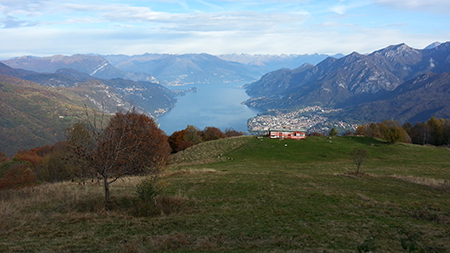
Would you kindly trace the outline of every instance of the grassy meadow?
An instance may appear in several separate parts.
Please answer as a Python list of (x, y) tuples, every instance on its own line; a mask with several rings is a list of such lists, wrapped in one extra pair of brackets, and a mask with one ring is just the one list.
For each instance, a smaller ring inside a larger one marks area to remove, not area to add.
[[(422, 146), (407, 144), (386, 144), (377, 139), (361, 137), (309, 137), (303, 141), (262, 139), (248, 136), (206, 142), (173, 155), (171, 166), (163, 172), (157, 184), (162, 190), (153, 203), (143, 202), (136, 197), (135, 188), (143, 178), (137, 177), (125, 178), (111, 185), (113, 203), (110, 211), (103, 209), (103, 188), (94, 182), (69, 182), (41, 185), (37, 187), (0, 192), (0, 252), (384, 252), (450, 252), (450, 150), (445, 147)], [(368, 158), (358, 175), (350, 154), (354, 148), (367, 149)]]

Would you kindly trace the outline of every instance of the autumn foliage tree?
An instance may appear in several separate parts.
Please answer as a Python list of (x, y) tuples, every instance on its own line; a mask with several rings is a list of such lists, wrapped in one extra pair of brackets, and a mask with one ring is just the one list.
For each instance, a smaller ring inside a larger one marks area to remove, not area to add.
[(193, 146), (202, 142), (202, 131), (194, 126), (192, 125), (188, 125), (185, 130), (186, 130), (185, 140), (191, 142)]
[(33, 171), (29, 164), (25, 163), (13, 163), (0, 179), (0, 190), (6, 188), (18, 188), (30, 186), (33, 186), (37, 184), (36, 179), (36, 175)]
[(224, 133), (226, 137), (232, 137), (241, 136), (245, 134), (241, 131), (237, 131), (232, 128), (227, 128)]
[(36, 185), (37, 181), (36, 168), (40, 166), (41, 162), (41, 158), (33, 151), (28, 151), (22, 150), (17, 153), (12, 159), (6, 160), (0, 164), (0, 189), (11, 188), (17, 188), (31, 186)]
[(193, 145), (192, 142), (191, 142), (187, 140), (186, 139), (187, 130), (185, 128), (184, 130), (176, 131), (170, 136), (168, 140), (173, 153), (175, 153), (183, 150)]
[(405, 142), (409, 142), (409, 137), (406, 131), (400, 126), (399, 122), (390, 120), (386, 120), (378, 123), (372, 123), (365, 125), (361, 125), (357, 127), (356, 132), (358, 135), (362, 135), (367, 137), (380, 138), (384, 139), (387, 143)]
[(3, 153), (0, 152), (0, 164), (2, 164), (4, 162), (8, 161), (9, 159), (7, 155)]
[(192, 125), (186, 125), (188, 126), (184, 129), (180, 131), (176, 131), (170, 136), (168, 140), (173, 153), (175, 153), (183, 150), (194, 145), (198, 144), (203, 141), (202, 138), (202, 131), (194, 126)]
[(438, 146), (441, 145), (450, 145), (450, 119), (439, 119), (432, 117), (426, 122), (418, 122), (414, 124), (406, 123), (401, 126), (397, 121), (388, 120), (378, 123), (373, 123), (357, 126), (356, 133), (367, 137), (382, 138), (389, 143), (402, 142), (410, 142), (414, 144), (423, 144), (421, 145), (429, 144)]
[(34, 173), (32, 164), (28, 161), (20, 160), (16, 157), (13, 158), (0, 164), (0, 189), (13, 188), (18, 188), (36, 185), (37, 181), (36, 180), (36, 174)]
[(199, 142), (215, 140), (225, 138), (244, 135), (244, 132), (239, 132), (231, 128), (226, 129), (224, 133), (218, 128), (211, 126), (205, 127), (203, 131), (191, 125), (189, 125), (184, 129), (179, 131), (175, 131), (169, 138), (169, 143), (172, 149), (172, 152), (175, 153), (183, 150), (189, 147), (201, 143)]
[(74, 179), (75, 174), (71, 165), (71, 164), (64, 161), (65, 153), (65, 142), (58, 142), (53, 145), (46, 145), (28, 150), (20, 150), (12, 159), (8, 159), (5, 155), (3, 160), (0, 153), (0, 188), (17, 188), (35, 185), (40, 182), (54, 182)]
[(226, 136), (221, 130), (215, 127), (209, 126), (210, 127), (205, 127), (205, 128), (202, 132), (202, 137), (203, 141), (208, 141), (220, 139), (225, 138)]
[(170, 147), (166, 136), (163, 131), (159, 129), (153, 120), (147, 116), (132, 110), (125, 113), (119, 112), (112, 117), (105, 128), (98, 128), (96, 123), (90, 122), (77, 123), (73, 128), (69, 129), (67, 135), (67, 145), (74, 155), (74, 159), (83, 167), (85, 172), (92, 175), (96, 175), (101, 179), (103, 184), (106, 204), (110, 203), (110, 185), (123, 176), (132, 175), (137, 175), (158, 172), (163, 166), (167, 164), (170, 153)]

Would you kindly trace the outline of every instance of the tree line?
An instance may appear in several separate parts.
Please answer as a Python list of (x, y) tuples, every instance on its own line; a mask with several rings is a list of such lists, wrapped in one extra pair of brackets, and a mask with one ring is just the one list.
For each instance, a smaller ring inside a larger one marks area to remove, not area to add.
[(244, 132), (239, 132), (231, 128), (226, 129), (224, 133), (218, 128), (212, 126), (206, 127), (202, 130), (192, 125), (188, 125), (185, 129), (179, 131), (175, 131), (168, 139), (170, 145), (172, 149), (172, 153), (175, 153), (202, 142), (220, 139), (244, 135)]
[(370, 123), (358, 126), (356, 130), (356, 134), (368, 137), (380, 138), (383, 139), (389, 143), (403, 142), (424, 145), (433, 145), (437, 146), (448, 145), (450, 144), (450, 119), (439, 119), (432, 117), (426, 122), (418, 122), (414, 124), (406, 123), (402, 125), (396, 121), (388, 120), (377, 123)]

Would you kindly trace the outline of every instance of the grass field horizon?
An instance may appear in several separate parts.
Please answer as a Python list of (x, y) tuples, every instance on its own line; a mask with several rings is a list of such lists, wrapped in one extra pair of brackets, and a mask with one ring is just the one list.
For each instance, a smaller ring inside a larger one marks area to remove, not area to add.
[[(129, 177), (111, 185), (111, 192), (114, 203), (112, 210), (106, 212), (102, 207), (102, 187), (93, 183), (81, 184), (70, 182), (42, 185), (32, 188), (0, 192), (0, 251), (9, 252), (359, 252), (448, 252), (450, 243), (450, 153), (447, 147), (423, 146), (401, 143), (391, 145), (377, 139), (351, 136), (341, 137), (309, 137), (303, 140), (279, 140), (246, 136), (202, 143), (172, 156), (172, 165), (162, 173), (158, 184), (165, 187), (152, 205), (146, 206), (136, 200), (135, 189), (142, 177)], [(358, 176), (350, 154), (354, 148), (367, 149), (368, 157)]]

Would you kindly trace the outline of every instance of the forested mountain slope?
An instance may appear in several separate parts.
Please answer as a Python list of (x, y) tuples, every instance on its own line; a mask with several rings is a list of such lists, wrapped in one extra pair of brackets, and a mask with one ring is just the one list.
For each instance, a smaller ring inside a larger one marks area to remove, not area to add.
[(14, 155), (18, 150), (27, 149), (54, 143), (63, 139), (65, 129), (69, 126), (78, 118), (82, 116), (85, 109), (84, 106), (87, 102), (83, 97), (76, 95), (66, 88), (53, 89), (25, 80), (3, 75), (0, 75), (0, 152), (4, 153), (10, 156)]
[[(400, 118), (410, 120), (429, 118), (437, 112), (444, 117), (450, 117), (446, 109), (440, 108), (450, 100), (450, 94), (447, 90), (446, 85), (450, 85), (449, 75), (435, 76), (443, 89), (425, 89), (434, 78), (427, 79), (425, 75), (431, 77), (433, 73), (440, 74), (450, 72), (450, 41), (433, 48), (421, 50), (412, 48), (404, 44), (390, 46), (367, 55), (363, 55), (355, 52), (339, 59), (329, 57), (315, 66), (305, 65), (293, 70), (284, 69), (266, 74), (260, 80), (246, 85), (247, 92), (252, 98), (246, 101), (246, 105), (263, 109), (293, 109), (317, 105), (330, 108), (343, 108), (346, 116), (355, 119), (370, 118), (376, 114), (378, 119)], [(402, 111), (388, 110), (381, 110), (383, 104), (396, 105)], [(416, 84), (414, 93), (408, 87), (412, 84)], [(420, 96), (421, 91), (426, 99)], [(404, 84), (404, 88), (396, 89)], [(367, 102), (380, 101), (377, 103), (369, 103)], [(354, 108), (362, 107), (358, 110)]]

